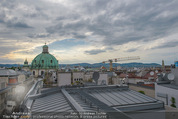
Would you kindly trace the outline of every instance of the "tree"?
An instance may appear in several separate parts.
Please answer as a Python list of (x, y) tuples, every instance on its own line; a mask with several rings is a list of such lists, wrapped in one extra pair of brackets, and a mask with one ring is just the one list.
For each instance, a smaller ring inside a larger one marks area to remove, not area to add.
[(172, 101), (171, 107), (175, 107), (176, 108), (175, 102), (176, 104), (176, 102), (174, 97), (171, 97), (171, 103)]
[(145, 95), (145, 92), (141, 90), (139, 91), (137, 91)]

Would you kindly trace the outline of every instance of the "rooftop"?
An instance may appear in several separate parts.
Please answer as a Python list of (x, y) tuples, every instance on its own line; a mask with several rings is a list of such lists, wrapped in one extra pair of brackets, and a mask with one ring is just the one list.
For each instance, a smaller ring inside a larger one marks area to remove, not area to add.
[(164, 104), (160, 101), (142, 94), (129, 89), (128, 86), (89, 86), (87, 87), (79, 87), (75, 88), (71, 87), (60, 87), (45, 89), (41, 89), (41, 93), (35, 94), (28, 96), (27, 101), (28, 102), (24, 103), (29, 109), (27, 109), (31, 112), (31, 116), (35, 117), (38, 115), (56, 115), (65, 117), (70, 116), (71, 116), (71, 112), (104, 112), (109, 118), (110, 119), (115, 119), (119, 118), (126, 119), (131, 119), (131, 117), (126, 113), (137, 111), (152, 110), (152, 111), (156, 109), (164, 109)]
[(17, 74), (14, 70), (10, 69), (0, 69), (0, 76), (16, 76)]
[(170, 88), (178, 90), (178, 85), (172, 84), (157, 84), (168, 88)]

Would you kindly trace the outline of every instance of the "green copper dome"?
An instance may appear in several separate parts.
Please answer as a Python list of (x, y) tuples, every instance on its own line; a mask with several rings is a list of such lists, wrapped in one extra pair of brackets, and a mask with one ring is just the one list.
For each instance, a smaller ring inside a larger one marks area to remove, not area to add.
[(45, 45), (43, 47), (43, 52), (35, 57), (32, 62), (31, 65), (31, 69), (58, 69), (59, 67), (58, 62), (55, 57), (48, 52), (48, 47), (49, 46)]

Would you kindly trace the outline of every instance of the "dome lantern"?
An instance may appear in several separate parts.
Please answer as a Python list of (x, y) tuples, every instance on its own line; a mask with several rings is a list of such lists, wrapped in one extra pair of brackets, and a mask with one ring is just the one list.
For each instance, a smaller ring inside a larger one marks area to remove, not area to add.
[(48, 51), (48, 47), (45, 42), (45, 45), (43, 47), (43, 52), (41, 53), (49, 53)]

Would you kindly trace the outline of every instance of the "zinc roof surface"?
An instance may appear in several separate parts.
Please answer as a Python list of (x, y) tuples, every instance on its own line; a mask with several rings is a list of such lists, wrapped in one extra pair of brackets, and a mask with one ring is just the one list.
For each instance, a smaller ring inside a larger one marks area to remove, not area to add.
[[(77, 109), (82, 109), (83, 111), (90, 112), (97, 112), (98, 110), (106, 112), (108, 112), (108, 115), (111, 115), (111, 117), (116, 118), (120, 116), (124, 118), (125, 119), (130, 119), (130, 117), (129, 117), (122, 112), (129, 112), (141, 110), (152, 110), (157, 109), (164, 108), (164, 103), (155, 99), (134, 91), (127, 88), (128, 87), (122, 86), (103, 86), (96, 87), (98, 86), (93, 86), (91, 87), (71, 88), (67, 88), (59, 89), (61, 88), (43, 90), (41, 93), (43, 96), (39, 97), (41, 96), (35, 98), (32, 106), (31, 111), (33, 118), (35, 118), (35, 116), (44, 115), (42, 116), (49, 115), (59, 115), (63, 116), (66, 115), (70, 115), (71, 112), (77, 111)], [(110, 112), (117, 112), (116, 115), (111, 114)], [(52, 93), (50, 92), (55, 91)], [(47, 93), (49, 94), (44, 94)], [(50, 117), (45, 117), (48, 118)]]
[(38, 118), (39, 115), (43, 115), (44, 117), (46, 114), (46, 118), (49, 118), (48, 115), (55, 115), (62, 116), (67, 115), (74, 111), (67, 101), (64, 97), (61, 92), (59, 92), (57, 93), (43, 97), (35, 99), (35, 100), (32, 107), (32, 114), (33, 118)]
[(14, 70), (10, 69), (0, 69), (0, 76), (16, 76), (17, 74)]

